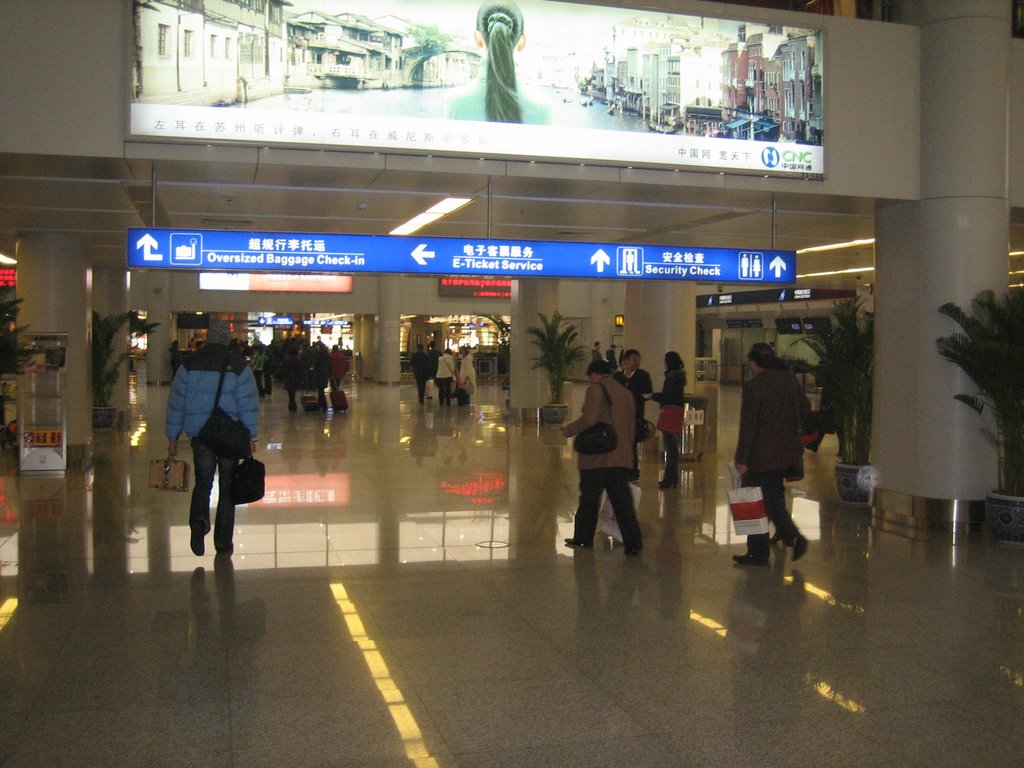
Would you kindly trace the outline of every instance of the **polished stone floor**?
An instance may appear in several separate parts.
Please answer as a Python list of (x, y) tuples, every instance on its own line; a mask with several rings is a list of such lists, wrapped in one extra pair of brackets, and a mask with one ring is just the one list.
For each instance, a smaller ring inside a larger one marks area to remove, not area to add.
[(233, 557), (193, 557), (188, 545), (187, 496), (146, 488), (148, 462), (164, 454), (163, 415), (167, 389), (143, 387), (135, 394), (127, 431), (97, 436), (93, 471), (54, 478), (18, 476), (12, 454), (1, 459), (0, 492), (0, 767), (88, 766), (387, 767), (815, 766), (1019, 766), (1024, 756), (1024, 550), (996, 544), (985, 534), (953, 542), (942, 536), (916, 541), (873, 528), (867, 511), (839, 504), (829, 484), (836, 446), (832, 437), (807, 462), (807, 479), (790, 487), (795, 519), (811, 542), (807, 556), (795, 564), (778, 548), (770, 568), (734, 567), (731, 557), (745, 547), (731, 532), (724, 499), (739, 396), (735, 388), (722, 390), (719, 452), (686, 463), (681, 488), (659, 493), (656, 450), (643, 457), (639, 515), (646, 541), (642, 558), (626, 558), (603, 537), (592, 552), (564, 549), (575, 506), (575, 458), (556, 430), (504, 419), (498, 387), (483, 385), (479, 405), (454, 410), (420, 409), (410, 387), (352, 384), (347, 414), (288, 414), (282, 392), (263, 402), (259, 457), (268, 464), (268, 493), (263, 502), (239, 509)]

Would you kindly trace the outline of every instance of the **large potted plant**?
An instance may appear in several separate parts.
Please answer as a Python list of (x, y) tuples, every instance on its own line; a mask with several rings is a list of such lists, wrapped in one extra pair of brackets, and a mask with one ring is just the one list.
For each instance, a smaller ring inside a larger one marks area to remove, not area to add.
[(971, 304), (970, 314), (952, 301), (941, 306), (939, 312), (953, 319), (960, 327), (960, 331), (936, 340), (939, 354), (959, 367), (979, 390), (977, 394), (959, 394), (954, 397), (969, 406), (982, 417), (986, 433), (994, 440), (997, 450), (999, 488), (986, 496), (986, 515), (995, 536), (1000, 540), (1024, 543), (1024, 292), (1013, 289), (999, 299), (991, 289), (977, 293)]
[(124, 313), (102, 316), (98, 312), (92, 311), (92, 341), (91, 345), (92, 359), (91, 381), (93, 413), (93, 428), (109, 428), (113, 426), (116, 414), (116, 408), (112, 407), (110, 402), (120, 374), (120, 366), (128, 357), (127, 349), (118, 350), (118, 344), (121, 328), (130, 321), (131, 313)]
[(873, 484), (873, 475), (870, 465), (872, 430), (874, 331), (873, 313), (864, 310), (861, 297), (837, 301), (832, 307), (830, 327), (825, 332), (800, 339), (816, 356), (818, 360), (810, 365), (817, 384), (822, 390), (822, 398), (832, 409), (839, 444), (838, 461), (835, 470), (837, 491), (843, 501), (854, 503), (869, 503)]
[(543, 369), (547, 376), (550, 395), (549, 403), (541, 408), (542, 419), (547, 423), (557, 424), (564, 422), (569, 408), (563, 398), (564, 381), (570, 367), (584, 359), (587, 350), (578, 341), (578, 333), (573, 325), (556, 311), (549, 318), (541, 313), (537, 314), (540, 324), (527, 328), (527, 333), (533, 337), (532, 342), (537, 348), (538, 354), (531, 359), (534, 369)]
[(0, 299), (0, 446), (12, 444), (16, 431), (16, 414), (8, 412), (7, 405), (8, 398), (14, 396), (12, 391), (17, 375), (30, 356), (27, 344), (20, 335), (25, 328), (16, 324), (19, 307), (23, 299)]

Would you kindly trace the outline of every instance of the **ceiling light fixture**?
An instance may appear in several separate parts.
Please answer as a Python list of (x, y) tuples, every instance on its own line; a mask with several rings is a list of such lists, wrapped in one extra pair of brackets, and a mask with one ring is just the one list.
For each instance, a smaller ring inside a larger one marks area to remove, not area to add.
[(472, 202), (473, 198), (458, 198), (453, 197), (445, 199), (391, 231), (389, 235), (408, 235), (413, 233), (435, 221), (460, 209)]
[(852, 247), (874, 244), (875, 238), (868, 238), (843, 242), (820, 246), (810, 247), (796, 250), (797, 254), (835, 250)]
[(18, 264), (17, 260), (0, 252), (0, 264), (13, 265)]
[(1013, 251), (1009, 252), (1008, 256), (1020, 256), (1024, 255), (1024, 250), (1020, 251)]
[(856, 274), (874, 271), (874, 267), (864, 267), (862, 268), (853, 268), (841, 270), (802, 274), (797, 274), (797, 279), (831, 276), (849, 274)]

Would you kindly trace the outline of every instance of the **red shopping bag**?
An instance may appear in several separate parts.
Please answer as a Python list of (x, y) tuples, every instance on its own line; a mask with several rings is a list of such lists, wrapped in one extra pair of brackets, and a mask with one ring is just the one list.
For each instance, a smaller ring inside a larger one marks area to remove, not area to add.
[(758, 486), (736, 488), (728, 491), (729, 506), (733, 517), (735, 535), (747, 535), (766, 534), (770, 531), (762, 489)]
[(683, 430), (684, 410), (683, 406), (665, 405), (660, 408), (657, 424), (657, 429), (663, 432), (674, 434), (681, 434)]

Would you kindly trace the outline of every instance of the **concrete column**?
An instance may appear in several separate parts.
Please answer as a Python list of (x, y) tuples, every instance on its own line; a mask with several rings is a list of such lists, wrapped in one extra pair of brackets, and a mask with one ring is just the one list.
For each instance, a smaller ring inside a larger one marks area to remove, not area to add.
[(171, 273), (166, 270), (153, 270), (136, 276), (143, 278), (142, 301), (141, 309), (145, 310), (148, 322), (156, 322), (160, 324), (150, 335), (146, 358), (146, 379), (148, 385), (165, 385), (170, 383), (171, 375), (169, 352), (173, 319), (171, 315)]
[(549, 317), (558, 308), (558, 279), (520, 279), (512, 281), (510, 353), (510, 378), (509, 405), (514, 412), (519, 409), (534, 410), (547, 403), (549, 398), (549, 390), (546, 377), (542, 370), (533, 368), (531, 361), (536, 355), (536, 349), (525, 329), (539, 323), (538, 313)]
[(683, 359), (689, 382), (694, 382), (696, 342), (696, 288), (694, 283), (666, 281), (635, 281), (626, 285), (626, 322), (624, 330), (625, 348), (638, 348), (642, 357), (642, 367), (650, 372), (656, 389), (660, 389), (662, 380), (664, 353), (671, 350), (678, 352)]
[[(622, 330), (624, 348), (635, 348), (639, 349), (642, 342), (640, 318), (643, 312), (643, 281), (627, 281), (624, 290), (624, 310), (625, 324)], [(651, 360), (645, 362), (649, 364)]]
[[(128, 276), (125, 269), (113, 267), (93, 267), (92, 309), (102, 317), (125, 314), (128, 310)], [(129, 404), (128, 391), (128, 375), (129, 365), (126, 359), (119, 368), (119, 378), (111, 400), (111, 406), (116, 407), (120, 415), (126, 412)], [(129, 325), (126, 321), (120, 330), (115, 348), (118, 354), (129, 350)]]
[(1007, 287), (1009, 220), (1007, 163), (1010, 4), (1008, 0), (952, 0), (921, 4), (921, 202), (881, 205), (877, 213), (875, 399), (873, 461), (878, 469), (879, 505), (885, 507), (885, 492), (942, 500), (977, 500), (996, 485), (995, 449), (982, 434), (978, 415), (953, 399), (954, 394), (974, 391), (965, 376), (937, 355), (935, 340), (956, 330), (953, 323), (938, 314), (937, 307), (951, 300), (965, 307), (982, 288), (1004, 293)]
[(92, 427), (90, 366), (91, 362), (87, 332), (91, 317), (91, 273), (88, 265), (83, 241), (77, 236), (52, 233), (33, 233), (19, 238), (17, 246), (18, 261), (18, 297), (24, 299), (19, 312), (19, 324), (27, 326), (28, 333), (68, 333), (67, 369), (64, 393), (64, 406), (67, 417), (66, 443), (69, 468), (87, 457)]
[(396, 385), (400, 383), (400, 330), (401, 278), (397, 276), (381, 275), (378, 279), (378, 306), (376, 379), (378, 383)]
[(582, 340), (588, 349), (592, 349), (594, 341), (600, 341), (603, 355), (611, 344), (614, 331), (614, 314), (611, 301), (611, 288), (610, 281), (602, 280), (593, 280), (588, 282), (590, 293), (590, 336)]
[(359, 328), (360, 344), (362, 352), (362, 374), (364, 379), (371, 380), (376, 378), (378, 351), (375, 344), (376, 332), (376, 318), (371, 315), (362, 315)]

